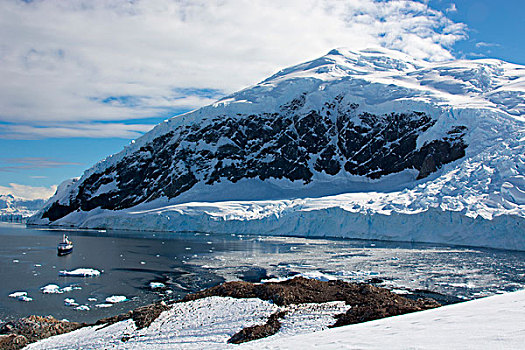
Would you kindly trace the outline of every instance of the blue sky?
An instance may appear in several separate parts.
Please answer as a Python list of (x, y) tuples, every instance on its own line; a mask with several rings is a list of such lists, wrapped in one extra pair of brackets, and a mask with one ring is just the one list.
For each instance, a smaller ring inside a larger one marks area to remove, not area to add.
[[(471, 59), (490, 57), (525, 65), (525, 15), (525, 1), (519, 0), (463, 0), (453, 2), (434, 0), (429, 2), (430, 6), (442, 11), (453, 21), (465, 23), (468, 27), (468, 39), (457, 41), (453, 47), (453, 54), (459, 58), (465, 57)], [(455, 4), (456, 11), (449, 11), (451, 2)]]
[(400, 50), (426, 60), (493, 57), (525, 65), (525, 0), (400, 1), (359, 0), (347, 1), (314, 0), (264, 1), (195, 0), (191, 2), (164, 0), (135, 1), (119, 0), (24, 1), (7, 0), (0, 3), (0, 150), (0, 192), (31, 198), (49, 196), (60, 181), (77, 176), (96, 162), (118, 151), (162, 120), (210, 103), (222, 96), (260, 81), (283, 67), (321, 56), (334, 47), (362, 48), (380, 45)]

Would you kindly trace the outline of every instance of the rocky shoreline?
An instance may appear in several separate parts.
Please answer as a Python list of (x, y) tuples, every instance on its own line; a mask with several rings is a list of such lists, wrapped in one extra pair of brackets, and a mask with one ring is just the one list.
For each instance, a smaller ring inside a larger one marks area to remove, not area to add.
[[(229, 282), (188, 295), (180, 300), (150, 304), (130, 311), (124, 314), (102, 319), (93, 324), (89, 324), (57, 320), (52, 317), (31, 316), (12, 322), (3, 323), (0, 327), (0, 349), (20, 349), (29, 344), (52, 336), (67, 333), (88, 326), (108, 327), (116, 323), (132, 319), (137, 331), (148, 327), (165, 311), (176, 308), (183, 303), (187, 303), (211, 297), (242, 299), (258, 299), (268, 301), (280, 307), (309, 304), (319, 304), (331, 302), (343, 302), (348, 306), (346, 312), (335, 315), (333, 322), (329, 327), (337, 327), (433, 308), (441, 306), (436, 300), (428, 298), (409, 299), (383, 288), (364, 283), (351, 283), (340, 281), (322, 281), (300, 277), (278, 282), (256, 283), (239, 281)], [(270, 314), (265, 323), (248, 326), (231, 335), (228, 343), (240, 343), (266, 337), (278, 333), (281, 327), (281, 321), (286, 315), (286, 309)], [(122, 334), (120, 341), (125, 342), (130, 340), (134, 335)]]

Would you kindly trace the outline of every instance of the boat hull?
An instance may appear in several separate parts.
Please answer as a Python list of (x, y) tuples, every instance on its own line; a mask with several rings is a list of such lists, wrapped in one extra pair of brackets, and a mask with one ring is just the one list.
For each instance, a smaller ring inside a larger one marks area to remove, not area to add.
[(59, 245), (57, 248), (57, 255), (60, 256), (67, 255), (73, 252), (73, 247), (72, 245), (62, 246)]

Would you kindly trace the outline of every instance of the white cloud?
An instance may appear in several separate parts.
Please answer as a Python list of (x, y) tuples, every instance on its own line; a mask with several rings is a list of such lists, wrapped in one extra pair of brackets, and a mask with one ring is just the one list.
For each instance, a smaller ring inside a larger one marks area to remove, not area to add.
[(449, 7), (444, 11), (447, 13), (453, 13), (457, 12), (457, 8), (455, 4), (456, 3), (451, 3)]
[(9, 186), (0, 186), (0, 194), (5, 195), (10, 194), (14, 196), (19, 198), (31, 200), (36, 199), (47, 199), (51, 197), (56, 191), (58, 185), (53, 185), (49, 187), (36, 187), (14, 183), (9, 183)]
[[(226, 94), (255, 83), (284, 67), (323, 55), (331, 49), (342, 46), (357, 49), (378, 45), (401, 50), (416, 57), (431, 60), (444, 60), (453, 58), (449, 48), (454, 42), (465, 37), (465, 26), (451, 21), (443, 14), (418, 1), (333, 0), (196, 0), (192, 1), (160, 0), (139, 1), (104, 0), (36, 1), (27, 3), (16, 0), (7, 0), (0, 4), (0, 121), (10, 122), (11, 138), (54, 136), (75, 136), (73, 129), (85, 132), (85, 126), (95, 121), (113, 121), (149, 117), (178, 108), (192, 108), (208, 104), (219, 94)], [(122, 137), (134, 137), (143, 130), (115, 126), (112, 130)], [(93, 132), (81, 136), (95, 137), (100, 134)]]
[(495, 43), (491, 43), (480, 41), (475, 44), (476, 48), (484, 48), (497, 47), (501, 45)]
[[(0, 162), (10, 164), (6, 166), (0, 166), (0, 171), (10, 172), (19, 170), (24, 169), (31, 169), (54, 168), (63, 166), (74, 165), (79, 165), (81, 163), (56, 160), (42, 157), (21, 157), (17, 158), (5, 158)], [(32, 178), (39, 178), (38, 176)]]
[(75, 137), (98, 138), (120, 138), (133, 139), (152, 129), (153, 124), (135, 124), (113, 123), (68, 123), (63, 125), (36, 126), (32, 125), (8, 124), (3, 126), (3, 131), (0, 135), (0, 138), (9, 139), (35, 139), (52, 138)]

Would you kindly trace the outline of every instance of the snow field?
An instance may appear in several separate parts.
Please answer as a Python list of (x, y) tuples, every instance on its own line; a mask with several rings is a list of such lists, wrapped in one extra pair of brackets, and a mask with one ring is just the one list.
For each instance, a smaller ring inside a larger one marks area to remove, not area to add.
[[(203, 299), (182, 303), (174, 304), (171, 309), (162, 313), (148, 328), (137, 330), (133, 321), (127, 320), (108, 326), (100, 326), (88, 327), (66, 334), (46, 339), (30, 345), (26, 349), (68, 349), (72, 348), (95, 349), (115, 347), (121, 349), (223, 349), (236, 347), (226, 342), (232, 335), (244, 328), (259, 324), (264, 324), (270, 315), (281, 310), (288, 310), (287, 314), (282, 321), (282, 327), (277, 336), (284, 335), (291, 335), (324, 329), (335, 322), (333, 315), (345, 312), (348, 308), (343, 302), (333, 302), (321, 304), (304, 304), (281, 308), (270, 302), (257, 299), (240, 299), (216, 297), (209, 297)], [(122, 341), (123, 336), (127, 341)]]
[(272, 339), (268, 338), (240, 345), (238, 349), (377, 349), (523, 349), (525, 341), (525, 290), (474, 300), (462, 303), (445, 306), (439, 308), (352, 325), (335, 328), (319, 332)]
[(131, 319), (108, 326), (86, 327), (70, 333), (46, 339), (30, 345), (26, 349), (69, 349), (73, 348), (92, 349), (107, 348), (130, 349), (347, 349), (444, 349), (448, 348), (475, 349), (522, 349), (525, 342), (525, 310), (525, 290), (450, 305), (429, 310), (331, 329), (325, 328), (334, 321), (333, 315), (346, 311), (346, 306), (339, 302), (297, 305), (287, 308), (288, 313), (282, 322), (281, 331), (270, 337), (238, 345), (226, 344), (227, 339), (244, 327), (264, 323), (269, 315), (282, 309), (269, 302), (256, 299), (239, 299), (212, 297), (174, 305), (171, 309), (162, 313), (148, 328), (137, 330)]

